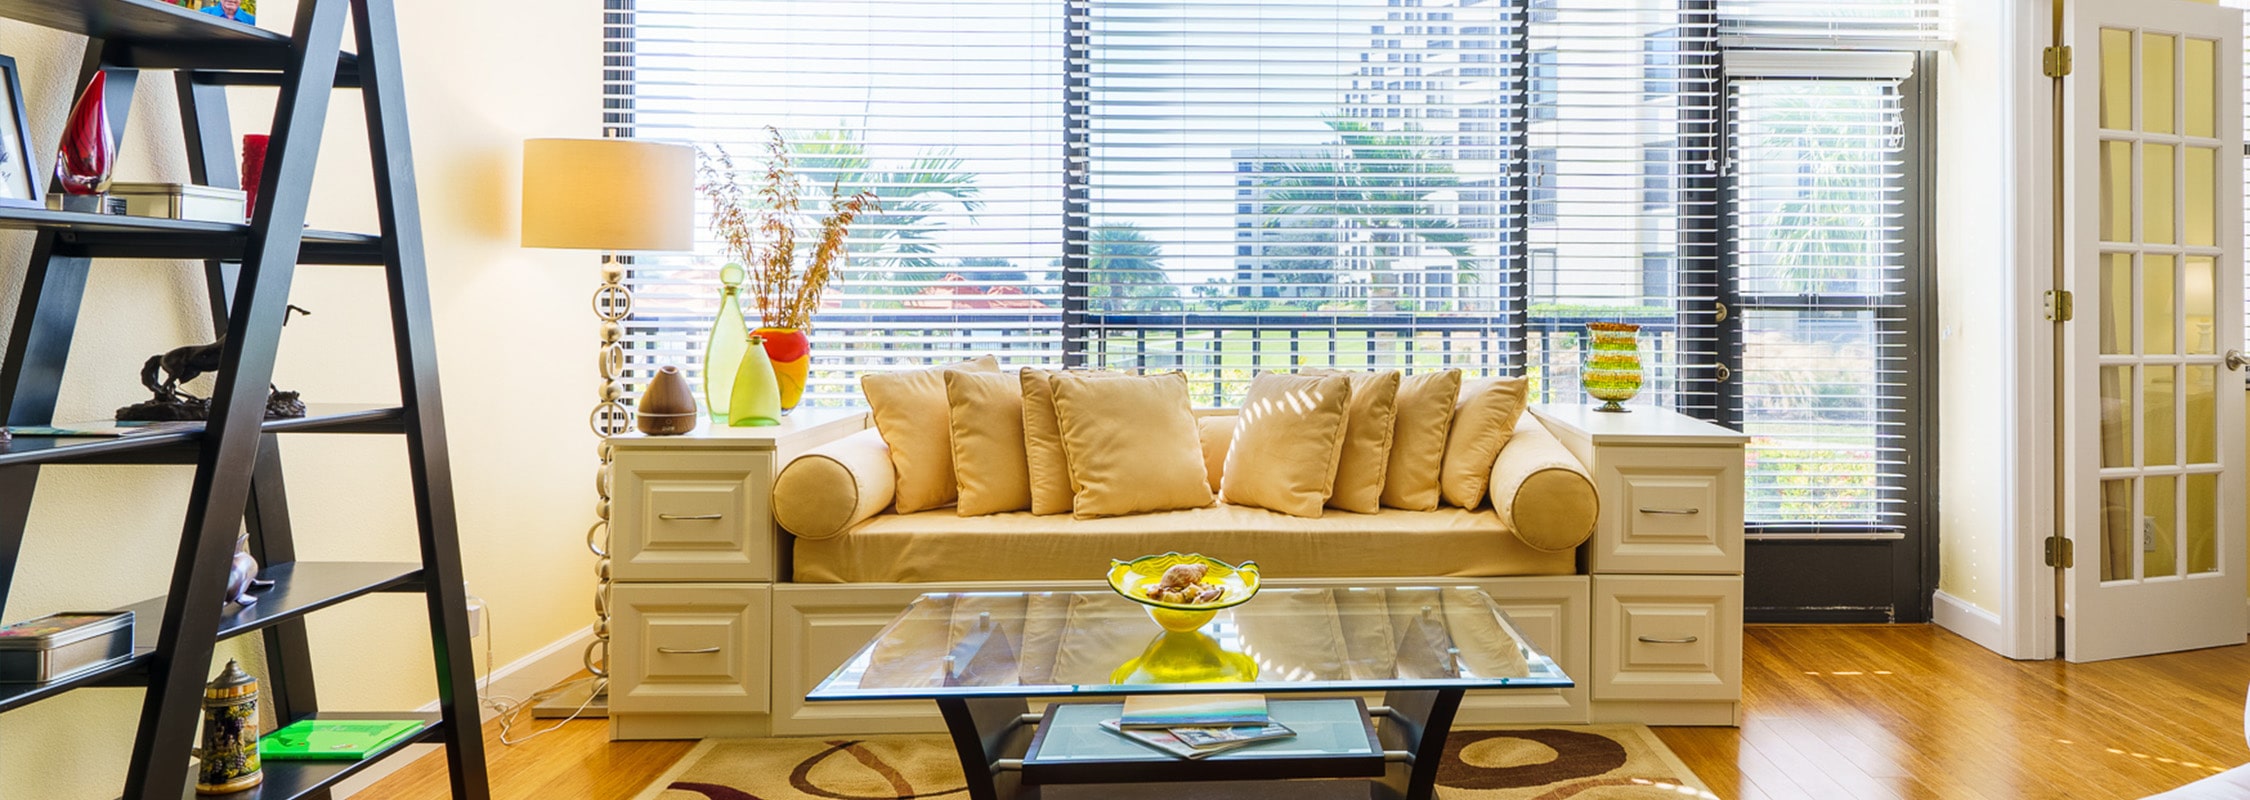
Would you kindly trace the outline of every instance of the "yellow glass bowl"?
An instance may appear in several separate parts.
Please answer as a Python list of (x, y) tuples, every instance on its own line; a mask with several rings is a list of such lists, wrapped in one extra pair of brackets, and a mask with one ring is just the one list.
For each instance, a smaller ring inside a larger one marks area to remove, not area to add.
[[(1129, 561), (1113, 560), (1108, 576), (1109, 586), (1119, 595), (1148, 607), (1151, 617), (1167, 630), (1178, 632), (1194, 631), (1208, 622), (1216, 611), (1242, 604), (1255, 596), (1259, 589), (1259, 569), (1254, 562), (1245, 561), (1240, 566), (1232, 565), (1198, 554), (1173, 553), (1145, 556)], [(1208, 569), (1203, 582), (1220, 586), (1223, 593), (1218, 600), (1200, 604), (1168, 602), (1147, 598), (1145, 587), (1158, 583), (1165, 571), (1180, 564), (1202, 564)]]

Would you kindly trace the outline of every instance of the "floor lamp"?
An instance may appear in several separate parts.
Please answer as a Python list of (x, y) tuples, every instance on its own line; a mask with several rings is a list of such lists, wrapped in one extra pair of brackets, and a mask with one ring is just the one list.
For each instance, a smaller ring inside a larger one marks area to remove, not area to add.
[(591, 301), (600, 322), (599, 396), (588, 423), (599, 440), (596, 515), (585, 541), (597, 559), (594, 638), (583, 653), (584, 666), (594, 677), (586, 691), (555, 698), (539, 707), (539, 716), (605, 716), (611, 585), (609, 549), (612, 438), (631, 428), (631, 412), (623, 405), (625, 365), (624, 322), (632, 311), (632, 294), (622, 281), (626, 265), (616, 256), (620, 252), (678, 252), (693, 248), (694, 150), (684, 145), (625, 139), (528, 139), (524, 144), (522, 246), (602, 251), (601, 282)]

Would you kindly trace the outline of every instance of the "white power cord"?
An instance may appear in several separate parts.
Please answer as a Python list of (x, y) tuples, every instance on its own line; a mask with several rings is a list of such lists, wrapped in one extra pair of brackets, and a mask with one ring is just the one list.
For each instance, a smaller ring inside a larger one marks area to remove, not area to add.
[(500, 742), (507, 746), (517, 745), (551, 732), (576, 719), (590, 706), (598, 692), (589, 691), (586, 700), (567, 717), (549, 727), (535, 731), (518, 738), (514, 737), (514, 728), (519, 722), (523, 712), (582, 683), (591, 683), (598, 680), (591, 676), (571, 680), (537, 692), (526, 698), (485, 695), (491, 684), (491, 672), (495, 663), (493, 658), (492, 612), (488, 604), (482, 611), (482, 634), (485, 640), (486, 672), (477, 684), (483, 707), (496, 713), (500, 724)]

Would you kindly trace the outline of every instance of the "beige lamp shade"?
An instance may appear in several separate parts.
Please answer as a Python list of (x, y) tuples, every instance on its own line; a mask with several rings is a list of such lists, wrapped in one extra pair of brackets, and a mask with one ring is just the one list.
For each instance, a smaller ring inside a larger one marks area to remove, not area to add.
[(694, 151), (685, 145), (626, 139), (531, 139), (524, 142), (522, 245), (526, 247), (634, 251), (686, 251), (693, 247)]

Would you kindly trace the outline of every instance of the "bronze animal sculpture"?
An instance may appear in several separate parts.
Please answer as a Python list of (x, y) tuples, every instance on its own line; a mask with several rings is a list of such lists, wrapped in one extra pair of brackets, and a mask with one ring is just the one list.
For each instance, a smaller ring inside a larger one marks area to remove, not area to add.
[[(150, 357), (140, 371), (141, 384), (152, 392), (152, 399), (117, 409), (117, 419), (121, 421), (162, 421), (201, 420), (208, 419), (210, 400), (181, 390), (181, 385), (204, 374), (221, 369), (226, 337), (223, 331), (216, 340), (208, 344), (184, 346)], [(264, 417), (268, 419), (303, 417), (306, 410), (298, 392), (280, 390), (270, 384)], [(308, 315), (312, 312), (292, 304), (284, 309), (284, 327), (292, 313)]]

